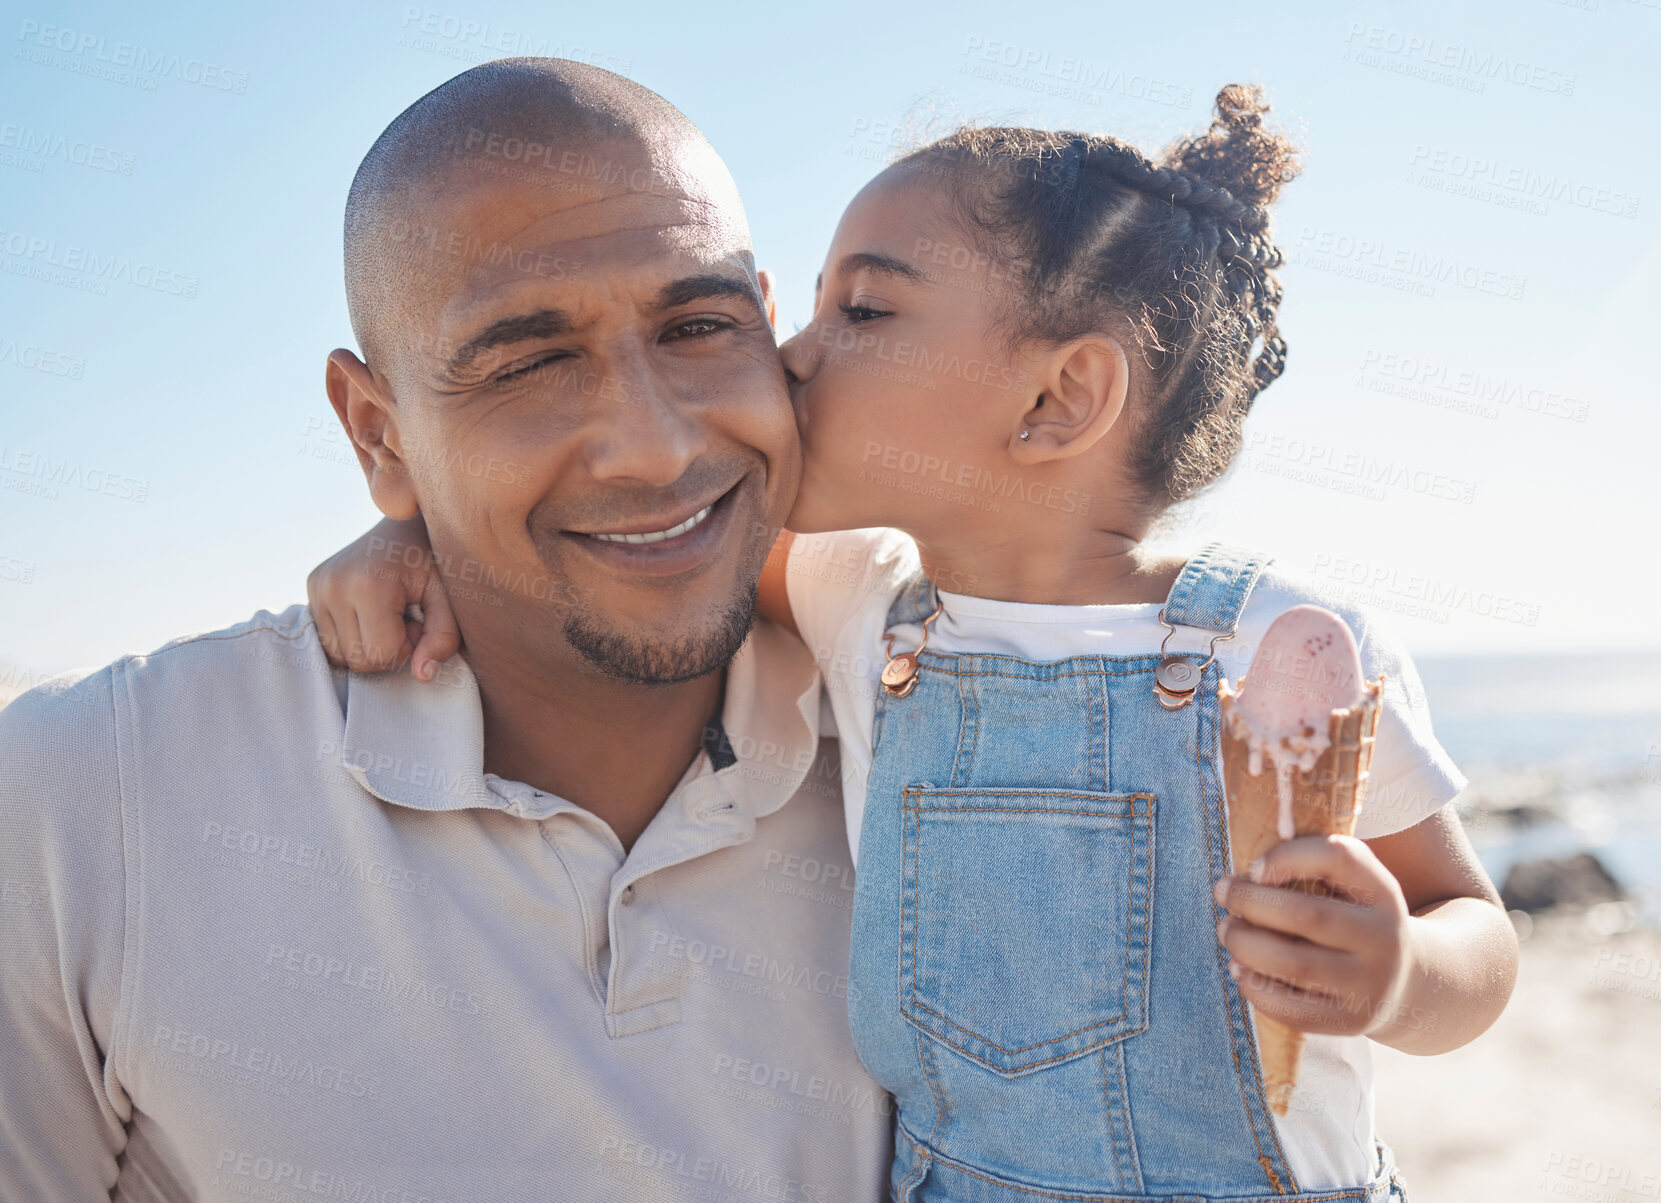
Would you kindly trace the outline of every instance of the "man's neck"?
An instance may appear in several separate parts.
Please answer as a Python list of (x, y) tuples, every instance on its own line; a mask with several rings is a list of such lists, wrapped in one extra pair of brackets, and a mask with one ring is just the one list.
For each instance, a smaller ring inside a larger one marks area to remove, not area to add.
[(707, 725), (720, 708), (726, 676), (723, 671), (677, 684), (649, 686), (617, 682), (578, 660), (555, 668), (519, 652), (498, 656), (487, 649), (468, 647), (468, 663), (478, 681), (483, 710), (485, 771), (556, 795), (594, 813), (611, 827), (625, 851), (631, 848), (699, 753)]

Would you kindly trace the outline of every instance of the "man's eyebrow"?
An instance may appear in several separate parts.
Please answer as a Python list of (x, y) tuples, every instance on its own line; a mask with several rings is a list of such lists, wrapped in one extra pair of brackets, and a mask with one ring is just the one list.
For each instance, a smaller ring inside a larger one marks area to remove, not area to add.
[(762, 300), (754, 284), (746, 278), (718, 273), (709, 273), (675, 280), (661, 289), (653, 305), (654, 310), (664, 311), (699, 300), (722, 298), (734, 298), (748, 301), (760, 312), (765, 312)]
[(452, 374), (463, 372), (487, 351), (523, 340), (546, 337), (567, 332), (572, 328), (571, 316), (565, 311), (558, 309), (541, 309), (498, 319), (462, 344), (449, 359), (445, 370)]
[(872, 252), (855, 252), (844, 257), (836, 267), (840, 273), (847, 274), (862, 270), (896, 277), (913, 282), (926, 282), (926, 275), (922, 270), (897, 258)]

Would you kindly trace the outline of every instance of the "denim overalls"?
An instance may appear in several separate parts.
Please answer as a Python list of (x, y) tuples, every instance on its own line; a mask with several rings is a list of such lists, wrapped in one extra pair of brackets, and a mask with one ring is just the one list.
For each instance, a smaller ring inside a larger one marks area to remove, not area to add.
[[(1169, 711), (1153, 696), (1157, 655), (1076, 658), (1044, 664), (1003, 656), (923, 651), (917, 685), (907, 697), (880, 696), (858, 863), (849, 998), (855, 1044), (868, 1070), (897, 1098), (896, 1158), (890, 1182), (897, 1199), (1038, 1203), (1042, 1200), (1384, 1200), (1402, 1197), (1388, 1150), (1379, 1146), (1375, 1178), (1365, 1186), (1299, 1193), (1266, 1104), (1248, 1007), (1226, 972), (1212, 885), (1231, 868), (1219, 759), (1218, 667), (1207, 663), (1193, 703)], [(1266, 560), (1212, 544), (1186, 564), (1165, 605), (1167, 622), (1209, 638), (1231, 632)], [(903, 590), (887, 616), (890, 629), (934, 612), (935, 590), (920, 575)]]

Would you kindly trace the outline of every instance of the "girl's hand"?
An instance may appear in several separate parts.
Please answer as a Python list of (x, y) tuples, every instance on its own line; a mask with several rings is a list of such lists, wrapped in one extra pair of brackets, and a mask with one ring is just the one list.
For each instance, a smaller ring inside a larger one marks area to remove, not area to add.
[[(307, 579), (308, 600), (324, 651), (332, 665), (363, 673), (389, 671), (411, 660), (413, 675), (424, 683), (432, 680), (440, 664), (459, 651), (460, 635), (433, 557), (421, 517), (403, 521), (383, 519), (374, 529), (315, 568)], [(408, 606), (419, 602), (423, 610), (420, 621), (407, 617)]]
[[(1298, 1030), (1328, 1034), (1372, 1034), (1396, 1021), (1413, 968), (1412, 916), (1398, 881), (1364, 842), (1349, 836), (1304, 836), (1275, 845), (1252, 866), (1251, 878), (1225, 877), (1216, 884), (1216, 901), (1230, 913), (1218, 926), (1219, 938), (1231, 957), (1229, 968), (1242, 993), (1260, 1012)], [(1332, 893), (1308, 893), (1289, 884), (1298, 881), (1323, 883)]]

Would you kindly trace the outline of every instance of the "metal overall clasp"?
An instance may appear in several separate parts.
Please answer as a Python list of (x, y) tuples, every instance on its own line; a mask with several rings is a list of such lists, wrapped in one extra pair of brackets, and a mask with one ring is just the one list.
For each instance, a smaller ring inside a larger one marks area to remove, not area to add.
[(1216, 634), (1211, 640), (1206, 658), (1202, 661), (1191, 655), (1167, 654), (1166, 649), (1170, 640), (1176, 634), (1176, 627), (1167, 620), (1163, 606), (1158, 615), (1158, 619), (1168, 632), (1160, 647), (1161, 658), (1155, 669), (1154, 696), (1166, 710), (1179, 710), (1193, 701), (1204, 671), (1215, 659), (1215, 650), (1218, 643), (1235, 637), (1233, 632)]
[(933, 612), (922, 623), (923, 639), (915, 651), (894, 654), (895, 635), (891, 633), (886, 634), (886, 654), (890, 657), (879, 676), (885, 691), (892, 697), (903, 698), (913, 691), (916, 685), (919, 673), (918, 657), (927, 644), (930, 625), (938, 618), (944, 607), (941, 599)]

